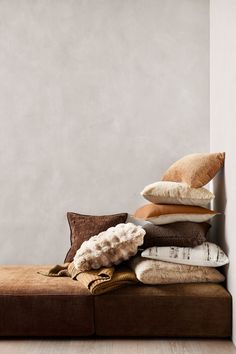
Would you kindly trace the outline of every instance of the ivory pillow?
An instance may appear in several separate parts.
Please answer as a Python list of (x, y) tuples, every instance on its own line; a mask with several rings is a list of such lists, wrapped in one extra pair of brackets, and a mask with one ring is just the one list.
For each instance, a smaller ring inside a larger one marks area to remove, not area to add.
[(218, 245), (209, 242), (205, 242), (201, 245), (197, 246), (193, 248), (187, 247), (153, 247), (149, 248), (142, 252), (142, 257), (163, 261), (176, 263), (197, 266), (217, 267), (222, 266), (229, 263), (228, 257), (226, 255)]
[(170, 167), (165, 173), (162, 178), (163, 181), (167, 181), (182, 182), (187, 183), (191, 187), (198, 188), (203, 186), (207, 184), (216, 174), (224, 165), (225, 153), (197, 153), (188, 155), (182, 158), (170, 166)]
[(74, 266), (81, 271), (85, 271), (93, 269), (98, 269), (103, 266), (108, 267), (112, 266), (114, 264), (118, 264), (128, 259), (136, 254), (139, 246), (143, 243), (145, 232), (141, 226), (137, 226), (131, 223), (120, 224), (96, 235), (90, 238), (89, 240), (84, 242), (76, 253), (74, 260)]
[(186, 183), (170, 182), (166, 181), (161, 181), (159, 182), (153, 183), (145, 187), (141, 194), (145, 198), (151, 202), (157, 204), (173, 204), (194, 205), (198, 206), (207, 207), (210, 202), (214, 197), (214, 196), (211, 192), (204, 188), (193, 188), (189, 187)]
[(203, 222), (208, 220), (215, 216), (217, 212), (204, 208), (196, 206), (175, 205), (159, 204), (155, 204), (151, 203), (143, 206), (136, 210), (134, 216), (137, 218), (143, 219), (151, 222), (157, 225), (167, 224), (170, 223), (182, 221)]
[(158, 284), (190, 283), (206, 282), (217, 283), (224, 281), (225, 277), (217, 270), (213, 268), (207, 267), (192, 266), (188, 265), (177, 264), (155, 260), (151, 260), (143, 258), (136, 256), (129, 261), (130, 265), (139, 281), (145, 284), (149, 284), (153, 285)]

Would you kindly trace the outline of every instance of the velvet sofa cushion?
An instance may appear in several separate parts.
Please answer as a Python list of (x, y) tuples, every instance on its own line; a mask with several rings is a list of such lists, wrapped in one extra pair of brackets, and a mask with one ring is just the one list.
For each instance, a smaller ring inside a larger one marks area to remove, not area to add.
[(89, 336), (95, 334), (94, 321), (93, 297), (87, 289), (78, 282), (66, 277), (61, 278), (51, 277), (47, 277), (37, 273), (39, 271), (45, 272), (49, 270), (51, 266), (28, 265), (26, 266), (0, 266), (0, 336)]
[(151, 223), (147, 223), (143, 227), (146, 232), (144, 238), (144, 242), (141, 248), (145, 249), (150, 247), (157, 246), (169, 246), (190, 247), (194, 247), (201, 244), (206, 241), (206, 237), (207, 233), (211, 226), (209, 223), (180, 222), (173, 223), (164, 225), (155, 225)]
[(196, 284), (178, 284), (151, 286), (150, 285), (130, 286), (94, 298), (95, 308), (95, 312), (96, 334), (100, 336), (112, 336), (117, 337), (123, 336), (170, 337), (230, 337), (232, 329), (231, 318), (232, 304), (232, 300), (230, 295), (224, 287), (219, 284), (200, 283)]
[(65, 258), (65, 262), (72, 262), (77, 250), (79, 249), (83, 242), (88, 240), (92, 237), (109, 228), (115, 226), (120, 223), (125, 223), (128, 215), (127, 213), (122, 213), (110, 215), (105, 215), (99, 216), (78, 214), (72, 212), (68, 212), (67, 217), (70, 228), (70, 234), (71, 246)]

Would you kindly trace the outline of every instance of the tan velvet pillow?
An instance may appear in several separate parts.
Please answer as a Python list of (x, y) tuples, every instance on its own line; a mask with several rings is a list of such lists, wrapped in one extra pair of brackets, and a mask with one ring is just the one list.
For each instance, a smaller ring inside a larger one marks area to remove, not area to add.
[(87, 241), (91, 237), (99, 233), (108, 229), (109, 228), (118, 224), (126, 222), (128, 214), (124, 213), (109, 215), (105, 215), (99, 216), (78, 214), (72, 212), (68, 212), (67, 215), (71, 233), (70, 237), (71, 241), (71, 246), (65, 258), (64, 262), (71, 262), (75, 256), (76, 252), (80, 247), (84, 241)]
[(194, 154), (191, 154), (184, 157), (172, 164), (162, 177), (162, 181), (166, 181), (181, 182), (187, 183), (191, 187), (198, 188), (203, 186), (207, 184), (216, 174), (224, 165), (225, 153), (198, 153)]
[(213, 217), (218, 213), (205, 208), (194, 206), (177, 205), (157, 204), (150, 203), (143, 206), (136, 210), (134, 216), (137, 218), (144, 219), (153, 223), (154, 224), (159, 225), (177, 222), (184, 221), (201, 222), (205, 222)]
[(217, 270), (213, 268), (207, 267), (178, 264), (156, 260), (151, 260), (137, 256), (131, 259), (129, 263), (139, 281), (145, 284), (153, 284), (151, 285), (160, 284), (189, 283), (196, 283), (203, 282), (218, 283), (224, 281), (225, 277)]

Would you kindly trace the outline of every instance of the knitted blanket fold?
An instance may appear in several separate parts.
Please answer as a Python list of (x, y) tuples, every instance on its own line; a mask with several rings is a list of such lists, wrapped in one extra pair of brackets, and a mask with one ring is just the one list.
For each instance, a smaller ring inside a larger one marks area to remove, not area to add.
[(116, 289), (125, 286), (125, 285), (136, 284), (138, 281), (134, 273), (131, 269), (124, 265), (115, 266), (111, 267), (103, 267), (99, 269), (95, 270), (86, 271), (82, 272), (75, 268), (74, 263), (73, 262), (69, 263), (66, 263), (62, 265), (57, 265), (52, 268), (47, 272), (37, 272), (40, 274), (51, 277), (70, 277), (75, 280), (76, 280), (84, 286), (94, 295), (99, 295)]

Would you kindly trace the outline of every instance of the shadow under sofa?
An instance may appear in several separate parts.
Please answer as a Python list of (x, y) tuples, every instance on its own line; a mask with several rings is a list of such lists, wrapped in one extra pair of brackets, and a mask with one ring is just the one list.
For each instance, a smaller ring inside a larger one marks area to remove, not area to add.
[(36, 272), (40, 270), (48, 270), (50, 266), (25, 266), (0, 266), (0, 336), (29, 337), (67, 336), (72, 337), (107, 336), (130, 337), (134, 336), (153, 337), (206, 337), (225, 338), (231, 336), (232, 297), (222, 285), (210, 283), (162, 285), (155, 286), (141, 285), (132, 285), (98, 296), (91, 295), (89, 291), (77, 282), (67, 278), (46, 277)]

